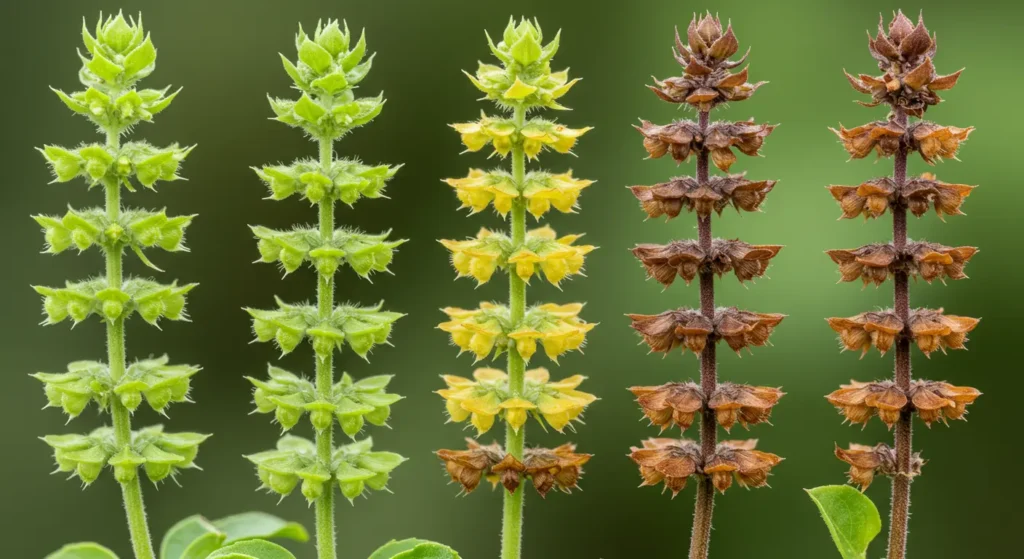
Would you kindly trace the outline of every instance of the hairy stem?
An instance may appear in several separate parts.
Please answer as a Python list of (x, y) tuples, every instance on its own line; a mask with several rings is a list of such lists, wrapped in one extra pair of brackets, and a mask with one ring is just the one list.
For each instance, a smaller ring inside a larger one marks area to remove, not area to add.
[[(319, 559), (336, 559), (336, 540), (334, 494), (334, 488), (330, 487), (318, 498), (315, 505), (317, 549)], [(322, 356), (316, 353), (316, 394), (322, 399), (330, 401), (334, 382), (333, 365), (333, 352)], [(317, 299), (318, 313), (321, 320), (328, 319), (333, 311), (334, 303), (334, 275), (328, 276), (318, 274)], [(316, 431), (315, 439), (318, 457), (323, 464), (329, 466), (332, 461), (334, 424), (333, 420), (328, 428)], [(328, 198), (319, 202), (319, 229), (321, 237), (326, 241), (334, 235), (334, 200)], [(329, 139), (321, 139), (319, 143), (321, 169), (326, 173), (332, 163), (333, 153), (333, 142)]]
[[(903, 410), (895, 429), (895, 444), (898, 473), (892, 479), (891, 510), (888, 559), (905, 559), (909, 519), (912, 447), (912, 416), (910, 411)], [(911, 379), (910, 342), (908, 332), (904, 331), (896, 343), (894, 375), (897, 386), (905, 392), (909, 392)], [(894, 276), (894, 310), (906, 326), (909, 321), (909, 288), (908, 275), (905, 270), (898, 270)], [(903, 250), (907, 242), (907, 208), (899, 203), (892, 206), (893, 220), (893, 243), (897, 251)], [(908, 147), (902, 145), (895, 157), (893, 179), (898, 187), (906, 184)], [(894, 112), (897, 123), (905, 127), (908, 120), (906, 113), (895, 107)]]
[[(524, 489), (521, 484), (512, 494), (505, 492), (504, 497), (501, 559), (519, 559), (521, 555), (521, 545), (523, 526)], [(510, 273), (510, 294), (509, 305), (511, 322), (516, 323), (524, 317), (526, 305), (526, 282), (514, 273)], [(524, 383), (525, 362), (518, 352), (514, 344), (510, 344), (508, 351), (508, 365), (509, 385), (513, 397), (518, 397), (522, 394)], [(525, 203), (520, 199), (516, 199), (511, 212), (511, 235), (514, 247), (525, 242), (526, 214)], [(525, 425), (516, 430), (507, 424), (505, 451), (522, 461), (525, 441)], [(521, 188), (525, 178), (525, 154), (523, 146), (520, 142), (512, 148), (512, 170), (513, 180), (517, 188)], [(517, 128), (522, 128), (525, 117), (525, 107), (517, 107), (513, 116)]]
[[(701, 478), (697, 492), (691, 540), (690, 559), (707, 559), (709, 551), (714, 503), (714, 487), (706, 476)], [(712, 341), (705, 346), (701, 356), (701, 389), (708, 399), (717, 387), (716, 344)], [(705, 407), (702, 413), (700, 433), (702, 456), (706, 459), (714, 454), (717, 441), (717, 428), (713, 410)], [(714, 288), (714, 276), (710, 268), (702, 267), (699, 277), (700, 287), (700, 305), (702, 315), (713, 320), (715, 311)], [(712, 242), (711, 215), (704, 217), (698, 217), (698, 230), (700, 247), (706, 254), (710, 254)], [(709, 180), (709, 154), (707, 150), (701, 150), (697, 155), (696, 180), (703, 185)], [(699, 124), (702, 136), (706, 133), (709, 122), (709, 111), (699, 111)]]
[[(149, 528), (147, 523), (140, 481), (137, 475), (131, 481), (121, 484), (124, 505), (133, 549), (136, 559), (155, 559)], [(112, 380), (116, 382), (124, 376), (126, 368), (125, 323), (123, 316), (113, 320), (107, 320), (107, 338), (108, 364)], [(118, 398), (111, 398), (111, 412), (116, 444), (120, 448), (131, 444), (131, 417), (129, 411)], [(115, 250), (105, 251), (107, 285), (112, 288), (120, 288), (123, 282), (122, 251), (120, 247)], [(120, 216), (120, 183), (110, 182), (105, 185), (106, 210), (107, 218), (112, 222), (116, 222)], [(107, 148), (116, 153), (120, 148), (120, 132), (116, 130), (107, 130)]]

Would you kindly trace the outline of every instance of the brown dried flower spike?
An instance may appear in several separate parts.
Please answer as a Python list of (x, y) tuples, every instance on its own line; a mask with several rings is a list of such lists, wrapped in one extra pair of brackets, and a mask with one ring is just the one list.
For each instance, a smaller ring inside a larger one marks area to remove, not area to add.
[(906, 559), (912, 479), (920, 473), (923, 462), (912, 446), (912, 416), (915, 412), (929, 426), (936, 421), (963, 418), (967, 407), (981, 394), (977, 389), (912, 378), (910, 346), (913, 342), (927, 356), (939, 349), (963, 349), (968, 333), (977, 326), (979, 319), (943, 314), (943, 310), (910, 307), (909, 279), (920, 277), (926, 281), (965, 278), (964, 267), (979, 249), (967, 246), (955, 247), (908, 239), (907, 213), (921, 216), (932, 206), (939, 217), (962, 214), (960, 207), (974, 186), (939, 182), (930, 172), (917, 177), (907, 177), (908, 155), (915, 150), (928, 165), (953, 157), (973, 130), (923, 121), (927, 109), (941, 102), (937, 92), (953, 88), (963, 70), (940, 76), (933, 63), (938, 44), (920, 16), (916, 25), (899, 11), (886, 28), (880, 17), (877, 36), (869, 36), (869, 50), (883, 75), (845, 74), (854, 90), (871, 96), (871, 101), (860, 103), (868, 108), (886, 104), (890, 111), (886, 119), (851, 128), (833, 129), (852, 159), (864, 158), (872, 152), (894, 159), (891, 175), (869, 180), (857, 186), (830, 185), (829, 190), (842, 209), (842, 218), (877, 218), (888, 210), (893, 217), (892, 240), (851, 249), (826, 251), (839, 268), (842, 282), (860, 281), (879, 285), (892, 277), (894, 296), (893, 309), (862, 313), (851, 318), (828, 318), (829, 326), (838, 333), (843, 349), (867, 351), (873, 346), (883, 353), (895, 347), (893, 379), (870, 382), (853, 381), (825, 397), (851, 424), (865, 423), (876, 414), (894, 433), (895, 447), (851, 445), (849, 449), (836, 448), (835, 455), (850, 465), (849, 480), (865, 490), (878, 473), (892, 477), (888, 559)]
[(683, 308), (653, 314), (629, 314), (633, 326), (653, 352), (668, 354), (674, 347), (692, 351), (700, 357), (700, 382), (671, 382), (658, 386), (639, 386), (631, 388), (645, 416), (663, 431), (673, 425), (687, 430), (700, 415), (700, 440), (654, 438), (631, 450), (630, 458), (639, 466), (644, 486), (662, 484), (675, 497), (693, 475), (698, 481), (689, 559), (708, 559), (716, 488), (723, 492), (736, 477), (743, 486), (764, 487), (770, 469), (782, 461), (778, 456), (753, 450), (754, 441), (718, 443), (718, 426), (729, 429), (738, 422), (745, 427), (768, 422), (772, 409), (783, 394), (778, 388), (722, 383), (718, 381), (717, 343), (724, 340), (733, 350), (766, 345), (770, 334), (785, 316), (715, 306), (715, 277), (731, 272), (742, 282), (764, 276), (771, 261), (782, 248), (778, 245), (756, 245), (737, 240), (715, 239), (712, 234), (712, 218), (731, 204), (739, 211), (758, 212), (776, 181), (749, 181), (741, 174), (711, 176), (712, 164), (726, 174), (736, 162), (738, 153), (755, 157), (776, 126), (748, 121), (711, 121), (710, 111), (722, 103), (747, 99), (765, 82), (747, 83), (748, 69), (731, 73), (746, 57), (734, 62), (727, 60), (739, 50), (731, 25), (724, 30), (720, 20), (709, 13), (690, 22), (684, 43), (676, 31), (675, 57), (684, 66), (683, 75), (656, 81), (651, 88), (663, 100), (691, 105), (698, 117), (659, 126), (643, 119), (637, 128), (644, 137), (643, 145), (651, 159), (670, 154), (679, 164), (696, 158), (696, 173), (651, 186), (630, 186), (647, 216), (674, 218), (685, 210), (697, 214), (698, 238), (661, 244), (640, 244), (632, 251), (651, 277), (668, 288), (679, 276), (687, 284), (699, 277), (700, 309)]
[(583, 473), (582, 466), (588, 462), (592, 455), (575, 453), (575, 444), (568, 443), (553, 449), (537, 448), (525, 449), (522, 462), (506, 452), (499, 444), (481, 445), (473, 439), (467, 438), (468, 451), (440, 450), (435, 454), (444, 462), (445, 467), (453, 482), (459, 483), (467, 494), (473, 491), (485, 477), (495, 485), (501, 484), (512, 494), (524, 480), (530, 479), (538, 493), (544, 498), (554, 487), (566, 493), (578, 487), (577, 483)]

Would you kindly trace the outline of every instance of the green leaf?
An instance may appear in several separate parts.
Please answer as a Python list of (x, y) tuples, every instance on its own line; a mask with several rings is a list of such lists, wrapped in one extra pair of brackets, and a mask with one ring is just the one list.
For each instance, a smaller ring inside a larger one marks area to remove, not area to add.
[(45, 559), (118, 559), (117, 555), (107, 548), (96, 543), (90, 542), (80, 542), (66, 545), (60, 549), (48, 555)]
[(399, 541), (393, 540), (374, 552), (368, 559), (460, 559), (460, 555), (450, 548), (441, 544), (414, 538)]
[(159, 555), (160, 559), (182, 559), (186, 557), (192, 557), (187, 554), (194, 543), (212, 536), (218, 539), (217, 546), (211, 548), (208, 552), (217, 549), (223, 541), (224, 535), (211, 523), (200, 515), (194, 515), (181, 520), (169, 529), (162, 541)]
[(205, 559), (213, 552), (221, 548), (224, 543), (224, 534), (218, 533), (208, 533), (203, 535), (191, 542), (178, 559)]
[(824, 486), (806, 490), (808, 494), (818, 507), (835, 543), (837, 548), (844, 559), (865, 559), (868, 546), (881, 530), (881, 519), (877, 509), (870, 499), (852, 487), (844, 486)]
[(308, 541), (309, 535), (306, 529), (299, 523), (286, 521), (273, 515), (261, 512), (245, 512), (215, 520), (211, 523), (218, 529), (227, 535), (226, 544), (231, 544), (242, 540), (253, 539), (261, 539), (284, 538), (302, 542)]
[(216, 551), (207, 557), (207, 559), (295, 559), (294, 555), (284, 548), (276, 544), (262, 540), (247, 540), (227, 546)]

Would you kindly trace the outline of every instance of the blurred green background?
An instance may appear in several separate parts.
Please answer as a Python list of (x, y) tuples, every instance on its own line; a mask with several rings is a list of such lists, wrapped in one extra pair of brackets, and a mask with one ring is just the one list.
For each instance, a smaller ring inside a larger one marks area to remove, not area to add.
[[(823, 186), (854, 183), (890, 172), (890, 162), (846, 161), (846, 155), (826, 127), (884, 118), (885, 111), (858, 107), (841, 71), (875, 72), (863, 32), (900, 5), (892, 2), (695, 2), (479, 1), (179, 1), (169, 2), (5, 2), (0, 10), (7, 79), (2, 91), (4, 268), (2, 437), (0, 480), (5, 557), (36, 558), (68, 541), (95, 539), (128, 556), (127, 536), (115, 483), (107, 475), (85, 491), (55, 475), (39, 435), (90, 430), (102, 420), (91, 412), (67, 425), (56, 410), (40, 411), (44, 395), (28, 372), (61, 371), (68, 360), (103, 358), (103, 329), (97, 320), (77, 327), (39, 328), (40, 304), (28, 286), (84, 278), (101, 270), (101, 254), (41, 255), (42, 237), (29, 215), (102, 203), (80, 183), (54, 186), (35, 146), (95, 140), (91, 125), (67, 111), (46, 86), (75, 90), (82, 15), (92, 23), (100, 10), (142, 11), (161, 56), (147, 86), (184, 85), (172, 108), (135, 132), (154, 143), (198, 143), (182, 172), (189, 180), (126, 196), (128, 204), (201, 214), (188, 233), (192, 253), (152, 255), (168, 279), (201, 282), (189, 301), (193, 323), (166, 323), (160, 332), (136, 319), (128, 323), (129, 358), (168, 352), (174, 361), (202, 364), (190, 404), (171, 409), (170, 429), (215, 432), (199, 456), (202, 467), (145, 494), (153, 531), (158, 534), (193, 511), (215, 516), (257, 507), (312, 525), (312, 512), (297, 494), (283, 501), (255, 491), (257, 480), (243, 454), (271, 447), (279, 434), (266, 416), (250, 416), (250, 388), (243, 375), (260, 374), (278, 355), (271, 345), (253, 345), (243, 306), (271, 306), (275, 294), (292, 301), (312, 297), (315, 282), (308, 269), (284, 279), (273, 266), (251, 264), (258, 254), (246, 224), (281, 227), (314, 221), (314, 211), (298, 201), (271, 202), (249, 167), (315, 153), (300, 133), (270, 121), (265, 94), (290, 94), (277, 52), (292, 55), (297, 23), (313, 28), (318, 18), (338, 17), (367, 30), (370, 47), (379, 54), (363, 92), (383, 91), (390, 101), (381, 117), (337, 145), (338, 152), (372, 162), (407, 163), (388, 189), (389, 198), (339, 210), (339, 222), (411, 239), (394, 260), (394, 276), (375, 276), (372, 285), (348, 273), (339, 274), (340, 298), (364, 302), (386, 299), (388, 308), (409, 314), (394, 328), (393, 347), (378, 348), (369, 365), (350, 353), (339, 360), (355, 376), (394, 372), (394, 389), (408, 398), (395, 407), (390, 429), (371, 429), (378, 446), (412, 458), (393, 476), (392, 491), (338, 507), (340, 550), (344, 557), (363, 557), (388, 538), (414, 536), (448, 542), (470, 559), (497, 556), (501, 494), (482, 488), (465, 499), (457, 496), (431, 451), (459, 447), (468, 431), (444, 424), (439, 373), (469, 374), (472, 359), (457, 356), (435, 324), (443, 318), (437, 308), (506, 297), (504, 280), (474, 290), (472, 280), (456, 281), (437, 238), (460, 238), (502, 223), (491, 213), (466, 217), (441, 179), (487, 164), (484, 153), (460, 156), (458, 137), (447, 125), (492, 110), (460, 72), (489, 57), (483, 30), (498, 36), (511, 12), (538, 17), (548, 34), (564, 30), (556, 65), (585, 78), (564, 101), (576, 110), (556, 116), (567, 125), (597, 127), (577, 145), (578, 158), (549, 154), (540, 163), (600, 181), (584, 193), (579, 215), (552, 214), (550, 222), (559, 232), (582, 232), (601, 249), (588, 257), (587, 276), (563, 284), (564, 293), (536, 280), (529, 290), (530, 300), (588, 301), (584, 318), (602, 324), (590, 334), (586, 355), (570, 354), (553, 373), (589, 375), (585, 389), (601, 396), (572, 440), (594, 456), (580, 493), (539, 498), (527, 493), (526, 558), (623, 558), (684, 556), (689, 541), (692, 488), (675, 500), (639, 484), (636, 468), (625, 456), (630, 446), (658, 433), (643, 422), (626, 386), (692, 378), (699, 367), (692, 355), (648, 356), (622, 315), (697, 304), (697, 288), (679, 284), (666, 291), (648, 280), (626, 249), (635, 244), (696, 236), (694, 217), (646, 221), (625, 185), (650, 184), (693, 169), (665, 160), (647, 161), (633, 123), (640, 117), (663, 123), (687, 114), (656, 99), (643, 85), (680, 72), (670, 53), (673, 25), (686, 26), (692, 12), (711, 8), (733, 21), (743, 49), (753, 46), (751, 80), (770, 80), (751, 100), (717, 111), (714, 117), (780, 123), (758, 159), (742, 158), (733, 168), (780, 181), (760, 214), (727, 214), (714, 222), (717, 236), (787, 245), (765, 279), (745, 289), (729, 276), (719, 286), (720, 303), (789, 315), (768, 346), (742, 358), (720, 351), (722, 379), (783, 386), (787, 393), (769, 425), (733, 435), (761, 439), (760, 447), (787, 457), (765, 490), (732, 489), (716, 506), (713, 557), (836, 557), (836, 551), (803, 488), (844, 481), (844, 466), (832, 456), (833, 443), (874, 443), (890, 437), (878, 421), (863, 429), (847, 427), (821, 397), (852, 377), (865, 380), (890, 374), (891, 357), (840, 355), (826, 316), (846, 316), (890, 304), (891, 283), (877, 289), (837, 283), (838, 271), (822, 251), (888, 239), (889, 221), (836, 221), (840, 211)], [(960, 85), (927, 115), (940, 123), (978, 127), (957, 160), (938, 165), (939, 179), (982, 185), (964, 206), (969, 216), (912, 219), (911, 236), (983, 249), (968, 268), (971, 280), (911, 287), (913, 303), (984, 318), (966, 351), (926, 359), (914, 350), (915, 374), (984, 390), (967, 423), (916, 429), (915, 445), (929, 462), (914, 488), (910, 550), (913, 557), (1010, 557), (1018, 547), (1011, 527), (1021, 520), (1014, 423), (1023, 387), (1018, 352), (1022, 226), (1016, 161), (1022, 114), (1015, 96), (1022, 84), (1014, 48), (1024, 7), (991, 1), (942, 1), (901, 5), (909, 14), (925, 7), (929, 27), (941, 37), (937, 66), (944, 74), (966, 66)], [(280, 363), (293, 371), (311, 370), (305, 345)], [(568, 438), (530, 426), (529, 442), (556, 445)], [(883, 479), (867, 491), (886, 516), (888, 485)], [(146, 408), (135, 414), (135, 425), (164, 421)], [(128, 272), (147, 273), (134, 257), (128, 256)], [(883, 533), (869, 555), (884, 554)], [(313, 557), (313, 546), (297, 547), (301, 558)], [(915, 156), (911, 172), (927, 170)]]

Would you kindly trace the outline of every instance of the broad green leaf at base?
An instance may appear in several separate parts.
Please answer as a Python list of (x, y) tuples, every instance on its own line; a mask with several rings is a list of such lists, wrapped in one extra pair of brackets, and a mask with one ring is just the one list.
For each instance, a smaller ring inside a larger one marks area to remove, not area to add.
[(441, 544), (414, 538), (399, 541), (393, 540), (374, 552), (368, 559), (461, 559), (460, 555), (452, 549)]
[(254, 511), (237, 514), (215, 520), (211, 523), (226, 535), (225, 545), (248, 539), (274, 539), (283, 538), (305, 543), (309, 538), (308, 532), (302, 525), (295, 522), (289, 522), (270, 514)]
[(263, 540), (246, 540), (222, 548), (209, 555), (206, 559), (295, 559), (294, 555), (284, 548), (276, 544)]
[(67, 545), (49, 555), (44, 559), (118, 559), (117, 555), (107, 548), (96, 543), (90, 542), (82, 542)]
[(806, 490), (808, 494), (818, 507), (835, 543), (843, 559), (865, 559), (868, 546), (881, 530), (881, 519), (877, 509), (870, 499), (852, 487), (844, 486), (824, 486)]

